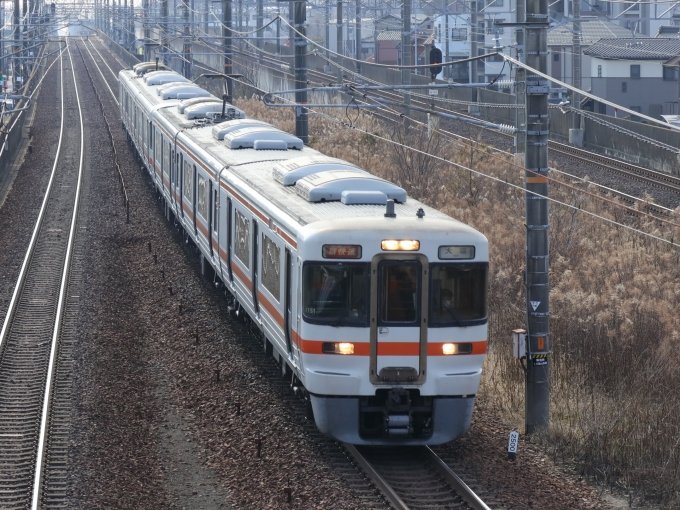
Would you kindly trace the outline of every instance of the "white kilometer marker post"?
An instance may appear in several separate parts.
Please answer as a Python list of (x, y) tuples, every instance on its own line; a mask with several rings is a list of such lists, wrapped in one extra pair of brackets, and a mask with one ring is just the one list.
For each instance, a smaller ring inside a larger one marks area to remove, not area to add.
[(516, 461), (516, 454), (518, 446), (519, 433), (516, 431), (511, 431), (509, 438), (508, 451), (508, 460), (512, 461)]

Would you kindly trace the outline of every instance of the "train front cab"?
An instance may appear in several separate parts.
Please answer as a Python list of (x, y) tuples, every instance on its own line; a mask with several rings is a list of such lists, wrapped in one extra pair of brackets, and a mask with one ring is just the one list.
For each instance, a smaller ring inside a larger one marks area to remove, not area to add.
[[(487, 312), (486, 297), (488, 262), (486, 239), (476, 231), (467, 241), (435, 245), (424, 253), (422, 249), (392, 250), (380, 239), (373, 256), (360, 254), (371, 250), (371, 243), (351, 245), (324, 244), (321, 251), (361, 256), (362, 261), (340, 260), (307, 261), (303, 265), (300, 341), (304, 353), (305, 385), (310, 394), (316, 423), (321, 431), (339, 440), (355, 444), (441, 444), (458, 438), (469, 428), (487, 342)], [(418, 238), (412, 234), (407, 242)]]

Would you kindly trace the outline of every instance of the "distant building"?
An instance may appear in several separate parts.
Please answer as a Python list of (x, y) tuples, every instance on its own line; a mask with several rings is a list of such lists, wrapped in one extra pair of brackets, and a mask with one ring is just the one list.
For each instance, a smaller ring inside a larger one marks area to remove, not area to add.
[[(680, 38), (619, 38), (617, 39), (602, 39), (585, 50), (583, 54), (590, 57), (590, 71), (593, 94), (641, 113), (661, 120), (661, 114), (677, 114), (678, 98), (677, 67), (663, 65), (668, 60), (680, 54)], [(597, 103), (594, 111), (614, 116), (615, 112), (613, 108), (602, 103)]]
[[(573, 86), (572, 64), (573, 60), (573, 23), (566, 23), (549, 29), (548, 36), (548, 47), (549, 51), (548, 74), (552, 77)], [(630, 31), (617, 24), (602, 20), (589, 20), (581, 22), (581, 34), (580, 41), (582, 52), (600, 39), (623, 38), (630, 37)], [(591, 57), (587, 55), (582, 55), (581, 89), (588, 91), (591, 87), (590, 61)], [(557, 85), (551, 82), (551, 87), (557, 87)]]

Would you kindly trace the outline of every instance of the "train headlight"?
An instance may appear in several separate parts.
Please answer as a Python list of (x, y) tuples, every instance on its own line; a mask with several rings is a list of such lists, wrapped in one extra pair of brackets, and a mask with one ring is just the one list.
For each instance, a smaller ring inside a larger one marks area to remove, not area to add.
[(444, 343), (442, 346), (442, 351), (443, 355), (469, 354), (472, 353), (472, 343), (463, 343), (459, 344), (455, 343)]
[(417, 240), (383, 240), (381, 245), (383, 251), (415, 251), (419, 250), (420, 246), (420, 242)]
[(322, 352), (329, 354), (336, 354), (349, 355), (354, 354), (354, 344), (352, 343), (340, 342), (342, 343), (322, 343)]

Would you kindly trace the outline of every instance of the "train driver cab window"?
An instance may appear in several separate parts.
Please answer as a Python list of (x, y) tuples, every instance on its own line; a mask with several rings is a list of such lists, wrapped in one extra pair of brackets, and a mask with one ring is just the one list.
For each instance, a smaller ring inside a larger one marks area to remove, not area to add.
[(368, 327), (369, 303), (370, 269), (370, 263), (305, 263), (303, 270), (303, 318), (308, 323), (335, 326)]
[(416, 261), (382, 261), (379, 266), (379, 279), (380, 283), (379, 294), (379, 317), (380, 323), (386, 323), (396, 325), (417, 325), (420, 319), (421, 281), (422, 265)]
[(184, 163), (184, 187), (183, 191), (184, 195), (184, 198), (190, 202), (192, 201), (193, 182), (192, 178), (193, 178), (192, 172), (191, 165), (189, 161), (185, 160)]
[(468, 264), (454, 263), (430, 264), (431, 281), (430, 286), (430, 310), (429, 317), (430, 327), (468, 326), (485, 323), (487, 319), (487, 283), (488, 263), (472, 263)]

